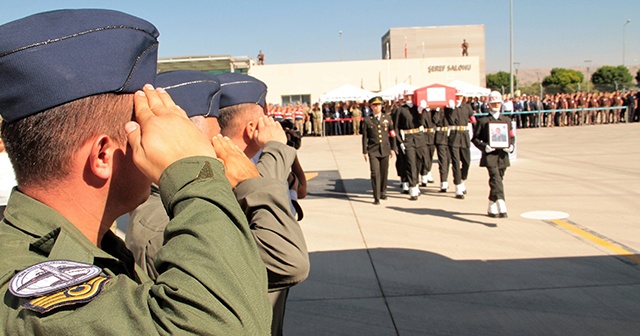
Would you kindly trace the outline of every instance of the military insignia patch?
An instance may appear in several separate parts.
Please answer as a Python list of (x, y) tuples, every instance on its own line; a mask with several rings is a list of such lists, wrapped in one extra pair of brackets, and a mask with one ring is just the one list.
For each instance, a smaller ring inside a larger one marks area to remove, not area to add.
[(59, 307), (76, 304), (89, 302), (99, 294), (110, 278), (104, 275), (100, 275), (82, 284), (73, 286), (62, 291), (39, 297), (24, 303), (22, 306), (28, 309), (41, 313), (45, 313)]
[(83, 283), (98, 276), (102, 270), (97, 266), (88, 264), (64, 260), (50, 260), (29, 267), (17, 273), (12, 279), (9, 288), (10, 292), (15, 296), (24, 298), (41, 296), (50, 293), (56, 292), (75, 285)]

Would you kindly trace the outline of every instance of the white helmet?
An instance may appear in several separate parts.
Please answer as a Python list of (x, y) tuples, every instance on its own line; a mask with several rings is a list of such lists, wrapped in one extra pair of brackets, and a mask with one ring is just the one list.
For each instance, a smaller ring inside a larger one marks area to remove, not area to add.
[(488, 99), (488, 103), (502, 103), (502, 96), (499, 92), (495, 91), (493, 91), (489, 94)]

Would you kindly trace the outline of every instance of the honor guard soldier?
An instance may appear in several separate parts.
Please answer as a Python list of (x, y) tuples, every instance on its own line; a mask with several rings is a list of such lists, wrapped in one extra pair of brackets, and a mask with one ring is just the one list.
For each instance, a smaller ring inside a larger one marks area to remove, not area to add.
[(423, 137), (424, 146), (421, 147), (419, 151), (420, 163), (421, 186), (427, 187), (427, 183), (433, 183), (434, 181), (431, 172), (433, 160), (433, 156), (436, 149), (435, 144), (435, 126), (432, 119), (431, 112), (426, 101), (422, 100), (420, 103), (419, 111), (422, 115)]
[[(507, 217), (507, 210), (504, 191), (503, 180), (507, 168), (510, 164), (509, 155), (514, 149), (515, 139), (510, 118), (501, 114), (501, 110), (502, 98), (500, 93), (496, 91), (492, 91), (488, 98), (490, 109), (490, 115), (479, 120), (474, 131), (473, 143), (482, 153), (480, 164), (481, 167), (486, 167), (489, 175), (489, 183), (490, 189), (489, 198), (488, 215), (491, 217)], [(500, 131), (502, 129), (508, 132)], [(508, 133), (508, 137), (504, 136)]]
[[(0, 330), (7, 335), (131, 335), (176, 334), (264, 335), (270, 331), (271, 309), (266, 295), (267, 276), (246, 218), (235, 198), (224, 168), (211, 144), (162, 88), (154, 88), (157, 66), (158, 31), (150, 22), (116, 11), (97, 9), (60, 10), (37, 14), (0, 26), (0, 113), (3, 119), (2, 136), (16, 173), (18, 187), (13, 190), (0, 226), (0, 288), (3, 298), (0, 308)], [(155, 261), (159, 273), (156, 281), (150, 279), (134, 262), (132, 254), (110, 229), (113, 222), (146, 200), (152, 182), (158, 184), (164, 208), (171, 219), (165, 231), (166, 242), (157, 253)]]
[(449, 135), (449, 144), (454, 182), (456, 189), (455, 194), (456, 198), (463, 199), (466, 192), (466, 187), (464, 183), (467, 178), (471, 160), (470, 155), (470, 147), (469, 124), (473, 116), (473, 112), (470, 106), (463, 102), (464, 98), (460, 90), (456, 92), (456, 103), (450, 100), (447, 114), (447, 119)]
[(398, 109), (395, 124), (397, 130), (396, 133), (398, 136), (401, 150), (405, 153), (406, 157), (405, 172), (409, 189), (410, 200), (417, 200), (420, 193), (419, 188), (419, 152), (425, 144), (423, 135), (424, 129), (422, 115), (418, 110), (417, 106), (413, 105), (413, 92), (405, 92), (405, 104)]
[[(396, 122), (398, 114), (400, 113), (401, 109), (404, 104), (404, 98), (405, 97), (401, 96), (396, 99), (396, 103), (394, 104), (390, 114), (391, 118), (394, 122), (396, 136), (394, 140), (396, 144), (396, 153), (397, 153), (395, 165), (397, 175), (400, 179), (400, 186), (402, 194), (409, 194), (409, 185), (406, 172), (406, 154), (404, 148), (400, 146), (402, 141), (398, 135), (398, 131)], [(368, 105), (368, 102), (365, 102), (365, 105)]]
[(448, 178), (450, 159), (450, 152), (448, 142), (448, 132), (449, 134), (447, 119), (445, 115), (445, 109), (438, 107), (434, 109), (431, 109), (431, 116), (435, 129), (435, 134), (434, 141), (436, 149), (439, 166), (440, 184), (440, 192), (446, 192), (448, 188)]
[(381, 97), (374, 97), (368, 101), (372, 109), (372, 115), (365, 117), (362, 126), (362, 150), (365, 161), (369, 160), (372, 187), (374, 199), (373, 204), (379, 205), (381, 200), (386, 199), (387, 179), (388, 175), (389, 157), (393, 155), (395, 148), (395, 131), (390, 117), (382, 113), (382, 107), (383, 101)]

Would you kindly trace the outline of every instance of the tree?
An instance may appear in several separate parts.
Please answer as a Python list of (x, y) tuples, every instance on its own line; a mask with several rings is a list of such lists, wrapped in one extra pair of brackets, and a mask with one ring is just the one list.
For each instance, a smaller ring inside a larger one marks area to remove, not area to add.
[(603, 66), (597, 69), (593, 74), (591, 78), (592, 82), (596, 85), (600, 85), (617, 86), (620, 88), (627, 86), (631, 86), (633, 78), (629, 70), (626, 66), (621, 65), (616, 67), (612, 66)]
[[(486, 77), (486, 87), (492, 90), (502, 92), (503, 88), (506, 90), (509, 89), (510, 91), (510, 74), (501, 70), (500, 72), (493, 74), (488, 74)], [(514, 87), (517, 86), (517, 80), (514, 75)]]
[(546, 90), (551, 93), (562, 92), (575, 92), (577, 84), (583, 82), (584, 77), (582, 73), (576, 70), (569, 69), (563, 68), (552, 68), (550, 75), (544, 78), (542, 83)]

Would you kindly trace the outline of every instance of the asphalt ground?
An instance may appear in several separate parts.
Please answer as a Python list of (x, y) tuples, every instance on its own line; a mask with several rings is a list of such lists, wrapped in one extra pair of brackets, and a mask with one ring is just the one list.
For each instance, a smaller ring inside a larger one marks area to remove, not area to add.
[(409, 201), (400, 191), (393, 158), (390, 163), (388, 200), (373, 206), (368, 167), (361, 154), (360, 136), (304, 137), (298, 155), (309, 178), (308, 197), (300, 202), (306, 216), (301, 222), (310, 252), (311, 272), (308, 280), (290, 289), (285, 324), (285, 335), (640, 335), (640, 135), (640, 124), (625, 124), (517, 130), (518, 157), (505, 174), (505, 191), (509, 217), (503, 220), (486, 216), (489, 189), (487, 171), (473, 162), (466, 185), (469, 192), (464, 200), (455, 199), (451, 173), (449, 193), (439, 193), (437, 163), (432, 170), (436, 183), (423, 188), (419, 201)]

